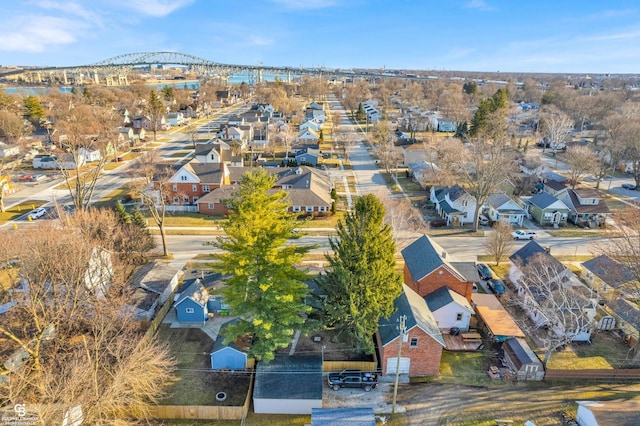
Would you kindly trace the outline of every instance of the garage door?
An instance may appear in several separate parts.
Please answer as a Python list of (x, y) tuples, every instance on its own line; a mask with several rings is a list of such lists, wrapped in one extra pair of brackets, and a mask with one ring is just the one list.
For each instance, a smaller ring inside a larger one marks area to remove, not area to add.
[[(400, 357), (400, 364), (399, 368), (400, 374), (408, 374), (410, 367), (410, 358), (406, 357)], [(397, 365), (397, 357), (392, 357), (394, 358), (389, 358), (387, 363), (386, 374), (395, 374)]]

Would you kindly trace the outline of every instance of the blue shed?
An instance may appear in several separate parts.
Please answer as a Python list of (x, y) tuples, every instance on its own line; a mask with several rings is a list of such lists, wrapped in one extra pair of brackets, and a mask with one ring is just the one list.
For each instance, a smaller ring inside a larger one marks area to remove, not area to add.
[(220, 329), (220, 333), (217, 337), (210, 355), (211, 363), (211, 368), (215, 370), (227, 369), (232, 370), (245, 370), (247, 362), (247, 354), (249, 346), (249, 337), (245, 338), (241, 337), (226, 344), (224, 342), (225, 337), (223, 333), (226, 326), (233, 324), (238, 320), (233, 320), (224, 324)]
[(208, 319), (208, 309), (207, 304), (209, 297), (208, 292), (199, 280), (195, 280), (192, 284), (181, 292), (174, 304), (178, 321), (186, 323), (202, 323)]

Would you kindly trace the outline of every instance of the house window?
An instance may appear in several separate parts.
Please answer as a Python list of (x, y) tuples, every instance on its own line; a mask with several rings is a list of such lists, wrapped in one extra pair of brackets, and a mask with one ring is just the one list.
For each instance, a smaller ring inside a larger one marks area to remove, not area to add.
[(179, 196), (178, 198), (177, 196), (173, 198), (173, 204), (177, 204), (175, 205), (179, 204)]
[(321, 212), (325, 212), (327, 211), (327, 207), (325, 206), (319, 206), (318, 211)]
[(197, 200), (198, 202), (199, 197), (195, 196), (193, 198), (193, 204), (196, 204)]
[(186, 308), (185, 311), (188, 314), (193, 314), (194, 312), (194, 308)]
[(293, 206), (293, 212), (299, 212), (301, 211), (301, 207), (299, 206)]
[(210, 192), (210, 188), (209, 185), (203, 185), (202, 187), (202, 191), (205, 192)]
[(463, 318), (463, 314), (461, 313), (457, 313), (456, 316), (456, 321), (461, 321)]
[(178, 189), (177, 184), (174, 184), (173, 186), (173, 190), (175, 193)]
[(312, 206), (306, 206), (306, 212), (312, 212), (314, 211), (314, 207)]
[(185, 205), (189, 204), (189, 198), (188, 196), (184, 196), (183, 199), (183, 204)]
[(465, 207), (467, 206), (468, 202), (467, 200), (463, 200), (462, 202), (462, 206)]
[(183, 181), (187, 181), (187, 176), (183, 175), (182, 177), (181, 175), (181, 180)]
[(197, 192), (197, 185), (193, 184), (195, 185), (192, 185), (192, 192)]
[(208, 203), (208, 208), (210, 209), (214, 209), (214, 203)]
[(413, 348), (417, 348), (418, 346), (418, 338), (411, 338), (410, 343), (410, 347)]

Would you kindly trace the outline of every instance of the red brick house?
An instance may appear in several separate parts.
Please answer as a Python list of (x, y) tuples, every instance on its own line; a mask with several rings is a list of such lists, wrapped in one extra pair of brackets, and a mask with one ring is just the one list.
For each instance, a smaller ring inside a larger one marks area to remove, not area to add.
[(404, 271), (404, 282), (412, 289), (422, 297), (424, 297), (445, 286), (465, 297), (470, 303), (473, 289), (473, 282), (466, 279), (450, 262), (447, 258), (447, 253), (436, 243), (427, 236), (425, 234), (401, 251), (405, 262)]
[(170, 185), (168, 189), (167, 196), (169, 204), (180, 206), (196, 206), (199, 199), (215, 189), (226, 185), (230, 185), (230, 175), (227, 166), (223, 163), (201, 163), (196, 160), (192, 160), (180, 168), (168, 181)]
[[(376, 336), (379, 347), (382, 373), (386, 375), (395, 374), (398, 363), (398, 345), (402, 345), (399, 370), (401, 374), (407, 374), (411, 377), (420, 376), (438, 375), (442, 352), (445, 342), (438, 328), (436, 321), (423, 298), (406, 285), (403, 285), (403, 292), (394, 302), (395, 312), (387, 319), (382, 318), (379, 322), (379, 328)], [(404, 336), (400, 336), (399, 324), (401, 315), (405, 317), (405, 326), (406, 332)]]

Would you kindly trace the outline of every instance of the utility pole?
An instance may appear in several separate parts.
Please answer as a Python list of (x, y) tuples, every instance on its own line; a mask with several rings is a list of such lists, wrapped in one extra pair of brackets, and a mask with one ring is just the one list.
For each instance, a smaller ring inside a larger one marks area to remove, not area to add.
[(394, 388), (393, 397), (392, 410), (392, 414), (395, 414), (397, 396), (397, 392), (399, 381), (399, 372), (401, 353), (402, 346), (404, 338), (406, 331), (406, 327), (405, 323), (406, 319), (406, 315), (402, 315), (399, 319), (400, 322), (399, 331), (398, 351), (397, 356), (396, 371)]

